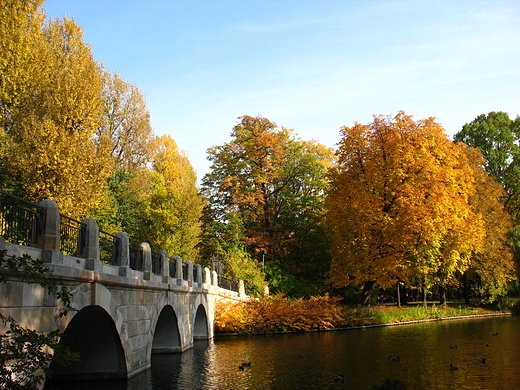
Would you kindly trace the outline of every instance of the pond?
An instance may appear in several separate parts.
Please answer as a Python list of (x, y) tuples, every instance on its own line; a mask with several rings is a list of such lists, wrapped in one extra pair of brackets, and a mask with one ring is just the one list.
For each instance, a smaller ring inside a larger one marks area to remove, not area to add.
[[(388, 378), (402, 382), (406, 389), (512, 389), (520, 387), (520, 316), (499, 317), (444, 321), (390, 327), (317, 333), (226, 338), (196, 342), (194, 348), (182, 354), (154, 355), (151, 369), (123, 383), (105, 383), (87, 384), (85, 388), (133, 390), (182, 389), (368, 389)], [(251, 362), (250, 366), (239, 368), (243, 362)], [(450, 369), (450, 364), (457, 366), (457, 370)], [(339, 376), (343, 376), (343, 380), (337, 380)]]

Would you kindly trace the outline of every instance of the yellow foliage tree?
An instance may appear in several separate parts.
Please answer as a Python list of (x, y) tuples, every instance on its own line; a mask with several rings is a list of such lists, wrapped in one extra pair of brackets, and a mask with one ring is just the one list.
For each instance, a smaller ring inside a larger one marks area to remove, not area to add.
[(464, 272), (469, 266), (470, 253), (483, 245), (485, 232), (482, 217), (471, 208), (469, 201), (476, 191), (471, 166), (461, 147), (449, 141), (440, 125), (431, 118), (416, 122), (402, 111), (395, 118), (378, 116), (368, 125), (357, 124), (341, 129), (342, 138), (338, 151), (338, 167), (331, 172), (331, 187), (327, 198), (328, 224), (333, 238), (330, 280), (334, 286), (341, 287), (351, 283), (364, 285), (366, 300), (373, 285), (388, 287), (400, 280), (428, 290), (435, 283), (448, 284), (457, 272)]
[(134, 188), (139, 189), (138, 196), (142, 209), (142, 213), (146, 216), (140, 229), (143, 238), (153, 244), (155, 250), (163, 249), (167, 251), (170, 256), (178, 255), (193, 261), (199, 258), (196, 248), (199, 241), (201, 227), (200, 223), (204, 202), (198, 191), (196, 183), (196, 174), (184, 152), (180, 151), (174, 139), (167, 135), (156, 137), (152, 144), (152, 148), (150, 152), (152, 170), (141, 170), (132, 181)]
[(83, 42), (81, 28), (72, 20), (52, 20), (40, 32), (40, 43), (33, 48), (38, 51), (38, 61), (33, 68), (34, 73), (19, 97), (15, 108), (11, 110), (8, 123), (3, 126), (12, 147), (6, 151), (4, 168), (10, 175), (15, 192), (33, 201), (51, 198), (57, 201), (62, 212), (76, 218), (84, 218), (104, 200), (104, 187), (111, 168), (107, 152), (94, 136), (102, 115), (101, 96), (103, 86), (102, 67), (94, 60), (89, 46)]
[(105, 72), (104, 79), (103, 99), (104, 105), (100, 126), (97, 132), (99, 138), (108, 144), (114, 165), (119, 169), (130, 172), (143, 167), (149, 159), (148, 152), (150, 144), (154, 137), (153, 130), (150, 123), (150, 117), (144, 97), (137, 87), (125, 81), (116, 73)]

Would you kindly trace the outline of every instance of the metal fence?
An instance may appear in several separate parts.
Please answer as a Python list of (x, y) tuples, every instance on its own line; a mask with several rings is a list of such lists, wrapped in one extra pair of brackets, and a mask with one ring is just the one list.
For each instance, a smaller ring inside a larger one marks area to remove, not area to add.
[(132, 242), (131, 241), (129, 246), (130, 262), (130, 268), (134, 269), (135, 270), (143, 270), (143, 258), (142, 251), (140, 245), (138, 245)]
[(219, 275), (218, 278), (218, 286), (224, 289), (237, 292), (239, 291), (239, 287), (237, 281), (234, 280), (229, 278), (224, 277)]
[(60, 215), (60, 249), (62, 253), (72, 256), (78, 256), (78, 249), (85, 247), (87, 238), (86, 236), (87, 230), (87, 226), (81, 222), (61, 214)]
[(152, 253), (152, 272), (155, 274), (161, 274), (162, 266), (161, 261), (161, 257), (159, 253), (153, 252)]
[(41, 215), (38, 205), (0, 190), (0, 236), (7, 241), (21, 245), (27, 245), (36, 244), (38, 239), (38, 229), (42, 227)]
[(100, 230), (99, 233), (100, 260), (106, 263), (111, 264), (115, 264), (117, 259), (118, 245), (118, 238), (111, 234)]

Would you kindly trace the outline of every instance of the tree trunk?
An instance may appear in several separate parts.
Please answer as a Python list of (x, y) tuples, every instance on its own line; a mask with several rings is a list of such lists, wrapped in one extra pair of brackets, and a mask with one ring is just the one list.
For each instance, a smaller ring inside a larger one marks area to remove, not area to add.
[(371, 298), (373, 286), (374, 286), (375, 282), (372, 281), (368, 281), (364, 283), (363, 290), (363, 306), (365, 307), (369, 307), (371, 303)]
[(401, 292), (400, 296), (401, 302), (400, 300), (401, 305), (407, 305), (408, 303), (407, 294), (407, 290), (405, 284), (401, 285)]
[(400, 286), (400, 282), (397, 282), (397, 298), (398, 308), (401, 308), (401, 301)]
[(440, 303), (440, 305), (446, 305), (446, 287), (442, 286), (443, 287), (439, 287)]
[(423, 288), (423, 307), (426, 308), (427, 306), (427, 292), (426, 288)]
[(467, 275), (467, 270), (463, 275), (463, 286), (464, 294), (465, 304), (470, 304), (470, 296), (469, 281)]

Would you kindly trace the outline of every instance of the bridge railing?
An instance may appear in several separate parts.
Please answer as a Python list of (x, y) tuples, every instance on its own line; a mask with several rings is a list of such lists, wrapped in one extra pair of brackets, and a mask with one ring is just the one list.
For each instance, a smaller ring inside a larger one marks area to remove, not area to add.
[(85, 234), (86, 224), (61, 214), (60, 215), (60, 251), (65, 254), (73, 256), (77, 256), (80, 251), (84, 248), (86, 244)]
[(135, 270), (143, 270), (143, 257), (142, 250), (141, 246), (135, 243), (131, 242), (130, 243), (129, 247), (130, 261), (130, 268), (134, 269)]
[[(198, 286), (209, 285), (239, 292), (241, 283), (218, 275), (214, 268), (213, 272), (206, 268), (202, 270), (201, 264), (194, 264), (189, 260), (184, 262), (180, 256), (169, 258), (165, 251), (152, 252), (148, 243), (137, 244), (129, 240), (128, 236), (122, 232), (115, 235), (99, 230), (97, 223), (94, 219), (89, 218), (79, 221), (60, 213), (56, 202), (48, 199), (36, 204), (10, 194), (0, 190), (0, 237), (13, 244), (36, 247), (45, 250), (57, 250), (66, 255), (85, 259), (84, 265), (85, 269), (111, 273), (116, 272), (121, 276), (129, 276), (129, 270), (141, 271), (144, 279), (149, 280), (153, 277), (157, 282), (167, 277), (177, 279), (177, 285)], [(110, 268), (104, 268), (104, 264), (120, 267), (118, 272)]]
[(0, 237), (2, 237), (7, 241), (21, 245), (29, 246), (37, 243), (39, 234), (38, 229), (42, 227), (42, 223), (38, 224), (40, 212), (40, 209), (38, 205), (0, 190)]
[(115, 264), (117, 259), (118, 247), (118, 237), (107, 232), (99, 230), (99, 235), (100, 260), (106, 263), (111, 264)]

